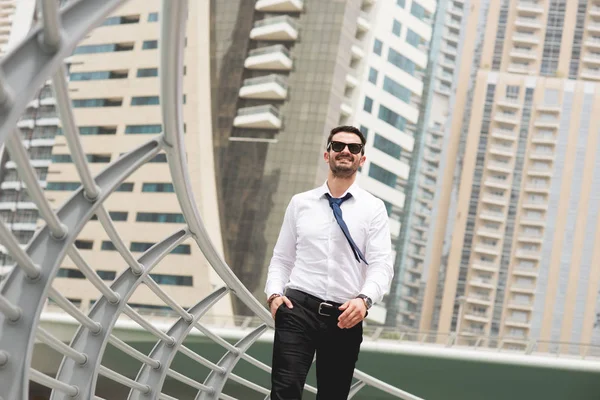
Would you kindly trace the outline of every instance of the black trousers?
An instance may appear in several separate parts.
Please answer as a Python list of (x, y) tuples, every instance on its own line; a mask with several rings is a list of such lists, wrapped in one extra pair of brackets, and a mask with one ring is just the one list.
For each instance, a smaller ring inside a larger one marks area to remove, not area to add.
[(320, 315), (318, 311), (321, 300), (297, 290), (289, 290), (285, 293), (294, 306), (291, 310), (284, 303), (279, 307), (275, 316), (275, 332), (272, 365), (272, 377), (271, 400), (301, 400), (306, 378), (316, 351), (317, 400), (347, 400), (362, 339), (362, 322), (349, 329), (341, 329), (337, 327), (339, 312), (337, 308), (340, 304), (333, 303), (336, 309), (320, 309), (324, 313), (331, 312), (331, 316)]

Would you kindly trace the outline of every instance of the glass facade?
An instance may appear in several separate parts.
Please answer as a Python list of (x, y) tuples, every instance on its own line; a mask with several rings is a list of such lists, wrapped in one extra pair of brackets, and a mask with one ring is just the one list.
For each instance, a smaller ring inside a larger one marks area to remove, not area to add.
[[(296, 20), (301, 41), (269, 41), (251, 40), (249, 36), (255, 22), (271, 15), (255, 10), (255, 2), (236, 0), (215, 0), (211, 22), (211, 55), (214, 74), (212, 81), (213, 137), (221, 224), (226, 261), (240, 279), (259, 299), (264, 297), (263, 293), (267, 267), (280, 229), (286, 207), (294, 194), (311, 189), (323, 182), (325, 175), (324, 164), (318, 162), (324, 150), (325, 140), (330, 129), (338, 125), (345, 78), (349, 71), (350, 59), (339, 58), (340, 48), (349, 56), (349, 50), (355, 40), (353, 31), (343, 28), (355, 24), (361, 4), (348, 2), (314, 1), (300, 13), (290, 12), (285, 14)], [(271, 75), (273, 70), (244, 68), (244, 62), (249, 52), (272, 45), (285, 45), (294, 66), (290, 71), (281, 71), (291, 89), (286, 100), (268, 100), (240, 98), (238, 94), (244, 80)], [(251, 129), (232, 126), (239, 109), (270, 104), (278, 109), (283, 123), (280, 130)], [(239, 314), (249, 313), (244, 306), (234, 300), (234, 313)], [(375, 41), (373, 52), (382, 54), (382, 42)], [(239, 137), (245, 141), (228, 140)]]

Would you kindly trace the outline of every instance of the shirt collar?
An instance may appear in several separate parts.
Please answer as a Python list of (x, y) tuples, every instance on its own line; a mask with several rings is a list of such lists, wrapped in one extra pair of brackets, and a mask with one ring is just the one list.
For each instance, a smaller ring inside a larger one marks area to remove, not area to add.
[[(355, 199), (358, 194), (359, 190), (359, 187), (356, 181), (339, 197), (343, 197), (348, 193), (350, 193)], [(327, 194), (328, 194), (332, 195), (327, 184), (327, 180), (322, 186), (318, 188), (318, 192), (317, 193), (319, 199), (323, 198)]]

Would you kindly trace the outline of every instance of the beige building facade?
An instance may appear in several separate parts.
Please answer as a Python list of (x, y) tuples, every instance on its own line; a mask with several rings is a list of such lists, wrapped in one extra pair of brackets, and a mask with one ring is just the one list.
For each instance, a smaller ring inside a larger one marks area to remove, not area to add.
[[(92, 173), (97, 174), (121, 155), (141, 145), (162, 131), (159, 92), (160, 1), (134, 0), (126, 3), (82, 41), (69, 59), (69, 87), (75, 118)], [(222, 244), (216, 200), (211, 121), (208, 2), (190, 2), (185, 56), (184, 87), (184, 123), (189, 171), (198, 208), (216, 246), (222, 252)], [(125, 243), (137, 258), (152, 245), (184, 227), (184, 221), (174, 189), (165, 154), (158, 154), (153, 160), (125, 179), (122, 185), (104, 203)], [(193, 240), (188, 239), (157, 265), (151, 274), (155, 281), (182, 306), (189, 307), (223, 284), (206, 261)], [(114, 279), (127, 265), (110, 240), (99, 221), (91, 220), (79, 235), (76, 245), (84, 258), (107, 281)], [(52, 161), (48, 169), (46, 191), (48, 199), (58, 208), (78, 185), (78, 175), (70, 157), (65, 137), (57, 134), (52, 145)], [(74, 303), (85, 309), (94, 303), (99, 294), (90, 282), (83, 279), (75, 264), (67, 258), (53, 285)], [(163, 302), (146, 287), (142, 285), (128, 301), (133, 308), (160, 313), (168, 309)], [(227, 296), (210, 311), (216, 315), (231, 316), (231, 302)]]
[(461, 26), (462, 43), (457, 54), (460, 64), (454, 75), (454, 105), (447, 121), (442, 165), (443, 173), (435, 198), (431, 237), (429, 241), (419, 328), (423, 330), (454, 331), (467, 335), (501, 336), (505, 347), (524, 348), (529, 340), (591, 342), (596, 320), (599, 276), (598, 265), (600, 176), (598, 102), (600, 71), (600, 1), (542, 1), (506, 0), (464, 2), (465, 19)]

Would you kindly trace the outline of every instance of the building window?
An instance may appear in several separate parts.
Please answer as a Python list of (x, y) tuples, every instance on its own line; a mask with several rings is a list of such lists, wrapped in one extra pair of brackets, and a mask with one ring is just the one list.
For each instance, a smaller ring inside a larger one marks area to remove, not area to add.
[(96, 154), (87, 154), (86, 157), (88, 162), (91, 163), (106, 163), (110, 162), (111, 157), (110, 155)]
[(134, 183), (122, 183), (117, 187), (115, 191), (118, 192), (131, 192), (133, 191)]
[(141, 212), (137, 212), (136, 222), (146, 222), (169, 223), (185, 223), (185, 220), (182, 214), (178, 213), (159, 213)]
[(46, 190), (51, 191), (72, 191), (77, 189), (81, 186), (79, 182), (48, 182), (47, 185)]
[(119, 25), (123, 24), (127, 24), (138, 23), (140, 19), (140, 15), (134, 15), (130, 16), (116, 16), (110, 17), (106, 19), (105, 20), (101, 26)]
[(371, 162), (369, 167), (369, 171), (368, 176), (390, 187), (395, 188), (397, 179), (397, 176), (391, 172)]
[[(134, 252), (144, 252), (151, 248), (155, 243), (143, 242), (132, 242), (130, 246), (130, 250)], [(191, 254), (191, 250), (190, 245), (179, 245), (172, 250), (170, 254)]]
[(406, 123), (406, 119), (384, 106), (380, 105), (378, 117), (383, 121), (389, 124), (402, 131), (404, 130)]
[(72, 162), (72, 158), (70, 154), (56, 154), (52, 155), (52, 162), (55, 163), (70, 163)]
[(165, 163), (167, 162), (167, 158), (165, 153), (160, 153), (155, 156), (150, 160), (147, 162), (152, 163)]
[(411, 6), (411, 14), (419, 19), (423, 21), (430, 19), (431, 15), (424, 7), (417, 3), (413, 0), (413, 2)]
[(388, 55), (388, 62), (408, 73), (414, 75), (415, 71), (419, 71), (422, 69), (417, 66), (414, 62), (394, 50), (390, 47)]
[(115, 279), (116, 277), (116, 272), (114, 271), (98, 270), (96, 271), (99, 277), (103, 280), (111, 281)]
[(85, 276), (80, 270), (67, 268), (60, 268), (56, 276), (58, 278), (64, 278), (81, 279), (85, 279)]
[(378, 134), (376, 134), (374, 138), (373, 147), (379, 150), (396, 159), (400, 159), (402, 154), (402, 147), (395, 143)]
[(516, 100), (519, 98), (520, 87), (516, 85), (507, 85), (506, 90), (506, 98)]
[(427, 42), (419, 36), (417, 33), (410, 29), (407, 30), (406, 42), (417, 48), (418, 48), (419, 45), (424, 44)]
[(373, 100), (369, 97), (365, 96), (364, 104), (363, 109), (371, 114), (373, 105)]
[(392, 29), (392, 33), (397, 36), (399, 37), (401, 33), (401, 29), (402, 27), (400, 22), (394, 19)]
[(105, 71), (83, 72), (74, 72), (70, 74), (69, 79), (71, 81), (84, 81), (95, 80), (118, 79), (123, 79), (127, 78), (128, 74), (127, 70), (123, 71)]
[(138, 78), (147, 77), (157, 77), (158, 75), (158, 68), (141, 68), (137, 70), (137, 76)]
[(161, 192), (170, 193), (174, 193), (174, 188), (173, 184), (169, 183), (144, 183), (142, 188), (142, 192), (152, 192), (157, 193)]
[(193, 286), (193, 277), (191, 276), (172, 275), (160, 274), (150, 274), (151, 278), (158, 284), (165, 285), (189, 286)]
[(79, 131), (80, 135), (112, 135), (116, 134), (116, 127), (96, 126), (81, 126), (83, 127), (79, 127)]
[(411, 91), (405, 87), (386, 76), (384, 79), (383, 88), (385, 91), (391, 94), (397, 98), (407, 103), (411, 102), (410, 101), (411, 95)]
[(89, 240), (75, 240), (75, 244), (76, 248), (81, 249), (88, 249), (88, 250), (93, 248), (93, 241)]
[(101, 246), (101, 250), (112, 251), (117, 251), (117, 250), (113, 243), (109, 241), (102, 241)]
[(76, 108), (105, 107), (118, 107), (122, 105), (122, 99), (114, 99), (101, 98), (97, 99), (78, 99), (72, 100), (73, 107)]
[(362, 133), (365, 138), (365, 140), (368, 136), (369, 130), (366, 126), (362, 125), (360, 127), (361, 134)]
[(148, 15), (148, 22), (157, 22), (159, 20), (159, 16), (158, 12), (153, 12)]
[(130, 51), (134, 48), (134, 43), (119, 43), (117, 44), (112, 44), (90, 45), (84, 45), (76, 47), (72, 55), (85, 54), (92, 54), (109, 52)]
[(173, 254), (183, 254), (187, 255), (191, 254), (191, 250), (190, 245), (179, 245), (170, 253)]
[[(127, 220), (128, 212), (109, 211), (109, 215), (112, 221), (116, 221), (117, 222), (122, 221), (126, 221)], [(98, 218), (96, 214), (94, 214), (91, 219), (92, 220), (98, 220)]]
[(368, 80), (375, 85), (377, 84), (378, 72), (377, 70), (371, 67), (369, 71), (369, 73)]
[(396, 2), (399, 7), (404, 8), (405, 8), (405, 0), (397, 0)]
[(125, 130), (125, 134), (156, 134), (162, 132), (162, 125), (158, 124), (155, 124), (151, 125), (127, 125)]
[(380, 40), (376, 39), (374, 41), (373, 52), (376, 54), (381, 56), (383, 48), (383, 44)]
[(131, 105), (134, 106), (156, 105), (159, 105), (159, 96), (135, 96), (137, 97), (132, 97), (131, 101)]
[(157, 49), (158, 47), (158, 40), (147, 40), (149, 41), (144, 41), (142, 45), (142, 50), (153, 49)]

